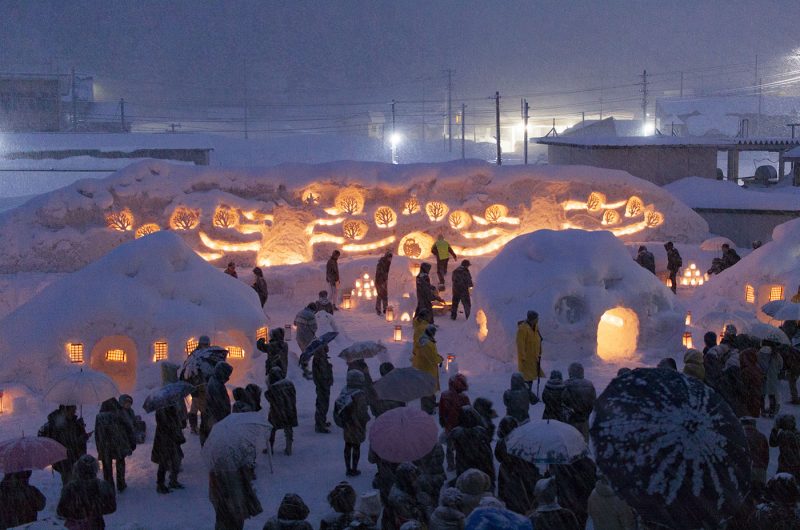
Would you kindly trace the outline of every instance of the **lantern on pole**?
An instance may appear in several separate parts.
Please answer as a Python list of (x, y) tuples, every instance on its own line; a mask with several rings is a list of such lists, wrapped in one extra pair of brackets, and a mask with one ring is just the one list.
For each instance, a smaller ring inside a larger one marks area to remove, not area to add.
[(394, 331), (393, 338), (394, 342), (401, 342), (402, 340), (402, 326), (400, 325), (395, 325), (394, 327)]
[(682, 343), (685, 348), (689, 349), (693, 348), (692, 334), (688, 331), (686, 331), (683, 335)]

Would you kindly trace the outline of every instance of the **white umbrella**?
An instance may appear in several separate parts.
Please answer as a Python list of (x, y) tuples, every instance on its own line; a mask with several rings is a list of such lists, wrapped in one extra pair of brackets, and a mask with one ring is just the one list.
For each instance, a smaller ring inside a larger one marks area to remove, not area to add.
[(111, 378), (102, 372), (81, 369), (80, 371), (70, 373), (56, 381), (44, 397), (46, 401), (63, 405), (72, 405), (79, 406), (93, 404), (99, 404), (110, 398), (118, 396), (120, 392), (117, 386)]
[(773, 316), (774, 319), (782, 321), (791, 320), (800, 320), (800, 303), (786, 302)]
[(338, 356), (348, 362), (360, 359), (364, 359), (371, 358), (386, 352), (387, 350), (385, 346), (379, 341), (360, 341), (352, 344), (341, 351)]
[(245, 466), (254, 466), (259, 442), (264, 443), (269, 426), (265, 419), (260, 413), (251, 412), (233, 413), (214, 425), (209, 436), (202, 449), (204, 460), (209, 469), (215, 471), (233, 471)]
[(790, 303), (785, 300), (775, 300), (765, 304), (761, 307), (761, 311), (770, 317), (775, 318), (775, 314), (781, 309), (788, 303)]
[(776, 339), (779, 343), (787, 345), (791, 344), (785, 333), (780, 329), (774, 326), (757, 321), (754, 321), (745, 325), (744, 328), (739, 330), (739, 333), (744, 333), (762, 340), (769, 337)]
[(512, 431), (506, 439), (507, 452), (533, 464), (568, 464), (588, 455), (588, 448), (582, 434), (573, 426), (556, 420), (529, 420)]
[(733, 241), (725, 237), (720, 236), (716, 237), (710, 238), (701, 243), (700, 249), (704, 251), (720, 251), (723, 244), (728, 244), (731, 248), (735, 248), (736, 246)]

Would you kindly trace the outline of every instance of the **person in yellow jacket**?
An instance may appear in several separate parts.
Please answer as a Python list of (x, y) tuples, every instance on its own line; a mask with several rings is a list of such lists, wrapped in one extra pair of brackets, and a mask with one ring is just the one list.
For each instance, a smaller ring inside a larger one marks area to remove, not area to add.
[(444, 291), (445, 287), (445, 279), (447, 275), (448, 263), (451, 256), (454, 260), (458, 259), (457, 256), (450, 245), (445, 239), (443, 234), (439, 234), (436, 241), (431, 248), (431, 252), (437, 260), (437, 274), (439, 282), (438, 287), (438, 291)]
[[(433, 325), (428, 325), (418, 341), (416, 341), (417, 351), (412, 360), (412, 366), (431, 375), (434, 379), (436, 384), (436, 392), (440, 390), (439, 383), (439, 373), (438, 368), (443, 359), (438, 352), (435, 337), (437, 327)], [(429, 396), (421, 397), (421, 409), (429, 414), (434, 414), (436, 406), (436, 394)]]
[(422, 309), (415, 314), (412, 324), (413, 330), (412, 355), (412, 364), (414, 358), (419, 350), (418, 342), (424, 333), (426, 329), (431, 323), (430, 314), (427, 309)]
[(538, 328), (538, 313), (535, 311), (528, 311), (526, 320), (519, 322), (516, 336), (516, 340), (518, 359), (518, 371), (523, 374), (523, 379), (529, 384), (534, 380), (545, 375), (541, 367), (541, 346), (542, 338)]

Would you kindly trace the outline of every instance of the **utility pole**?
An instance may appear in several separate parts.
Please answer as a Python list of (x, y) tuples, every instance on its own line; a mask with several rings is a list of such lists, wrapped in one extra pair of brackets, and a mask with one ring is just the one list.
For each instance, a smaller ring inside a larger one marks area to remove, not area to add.
[(181, 126), (181, 124), (177, 123), (170, 123), (171, 133), (175, 133), (176, 126), (178, 128), (182, 127)]
[(755, 135), (758, 136), (761, 116), (761, 81), (759, 77), (759, 73), (758, 54), (755, 54), (754, 82), (757, 88), (758, 104), (758, 108), (757, 117), (754, 129), (755, 129)]
[(447, 132), (448, 136), (448, 151), (452, 153), (452, 77), (453, 69), (447, 69), (448, 79), (447, 111), (448, 123), (448, 128)]
[(497, 159), (496, 163), (498, 166), (502, 165), (501, 138), (500, 125), (500, 96), (499, 91), (496, 91), (495, 97), (496, 109), (496, 141)]
[(529, 106), (526, 98), (523, 101), (523, 114), (524, 142), (524, 164), (527, 165), (528, 163), (528, 128), (529, 110)]
[(679, 94), (681, 98), (683, 97), (684, 93), (684, 74), (682, 70), (680, 73), (680, 85)]
[(124, 98), (120, 98), (120, 114), (121, 128), (121, 132), (126, 132), (125, 115), (125, 103)]
[(423, 79), (422, 86), (422, 131), (421, 138), (424, 145), (426, 138), (426, 120), (425, 111), (426, 113), (425, 107), (426, 103), (425, 98), (425, 82)]
[(248, 78), (247, 65), (247, 61), (245, 56), (243, 60), (244, 73), (243, 71), (244, 81), (243, 85), (244, 89), (244, 138), (248, 140), (248, 95), (247, 84)]
[[(395, 133), (396, 118), (395, 105), (396, 107), (396, 102), (393, 98), (391, 105), (392, 123), (392, 127), (391, 132), (393, 137)], [(394, 138), (392, 138), (392, 141), (394, 141)]]
[(72, 114), (71, 127), (73, 132), (77, 131), (77, 105), (76, 82), (76, 78), (75, 69), (74, 66), (71, 70), (71, 92)]
[(643, 134), (646, 129), (647, 119), (648, 93), (648, 88), (647, 73), (645, 69), (641, 75), (642, 79), (642, 90), (641, 88), (642, 96), (642, 112)]
[[(466, 105), (462, 102), (461, 111), (461, 156), (462, 160), (465, 159), (465, 111)], [(794, 132), (794, 129), (791, 130)]]

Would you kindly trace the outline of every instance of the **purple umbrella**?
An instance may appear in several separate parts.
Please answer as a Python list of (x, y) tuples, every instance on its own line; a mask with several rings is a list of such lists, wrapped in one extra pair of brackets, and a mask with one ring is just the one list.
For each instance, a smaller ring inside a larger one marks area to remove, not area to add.
[(0, 472), (5, 474), (35, 469), (41, 469), (67, 458), (66, 448), (58, 442), (49, 438), (39, 437), (24, 437), (6, 440), (0, 443)]
[(433, 417), (417, 408), (402, 407), (387, 411), (378, 417), (371, 425), (369, 436), (371, 449), (382, 459), (394, 463), (399, 463), (417, 460), (428, 454), (434, 447), (438, 439), (438, 428)]

